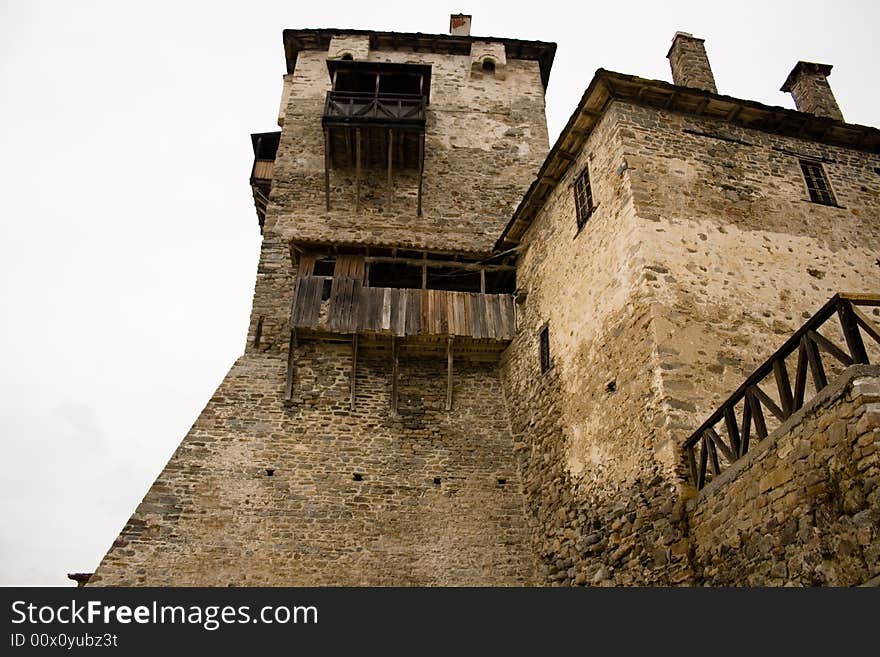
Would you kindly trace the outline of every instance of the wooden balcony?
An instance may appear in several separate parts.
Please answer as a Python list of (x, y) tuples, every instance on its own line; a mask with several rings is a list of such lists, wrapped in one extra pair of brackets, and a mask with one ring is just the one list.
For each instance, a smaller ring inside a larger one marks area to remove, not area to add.
[(255, 158), (252, 167), (250, 181), (261, 234), (265, 221), (265, 216), (273, 175), (275, 157), (280, 139), (280, 131), (271, 133), (259, 133), (251, 135)]
[(384, 334), (397, 337), (416, 336), (449, 336), (507, 342), (513, 339), (515, 332), (515, 302), (512, 294), (490, 294), (444, 290), (384, 288), (363, 286), (362, 281), (352, 278), (334, 278), (311, 276), (298, 278), (290, 323), (294, 328), (341, 334)]
[(322, 121), (323, 126), (350, 126), (357, 125), (404, 129), (424, 129), (426, 114), (426, 97), (419, 94), (376, 94), (365, 92), (353, 92), (329, 91), (326, 97)]

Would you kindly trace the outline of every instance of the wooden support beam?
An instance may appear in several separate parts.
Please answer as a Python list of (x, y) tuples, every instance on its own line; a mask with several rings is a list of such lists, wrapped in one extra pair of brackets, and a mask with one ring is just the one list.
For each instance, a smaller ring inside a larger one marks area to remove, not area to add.
[(827, 386), (827, 379), (818, 349), (815, 343), (805, 334), (802, 343), (805, 349), (807, 360), (809, 364), (816, 392), (819, 392)]
[(693, 446), (689, 446), (685, 449), (687, 450), (687, 454), (689, 469), (692, 481), (695, 486), (698, 484), (698, 476), (696, 463)]
[(701, 446), (700, 451), (700, 459), (697, 483), (697, 488), (702, 489), (705, 484), (708, 455), (707, 440), (705, 436), (703, 436), (700, 442)]
[(879, 344), (880, 344), (880, 331), (873, 323), (869, 317), (856, 307), (851, 305), (850, 308), (855, 320), (869, 336)]
[(807, 376), (807, 359), (805, 343), (807, 338), (802, 338), (798, 350), (798, 355), (793, 404), (793, 411), (799, 410), (803, 405), (804, 401)]
[(707, 443), (709, 454), (713, 472), (715, 475), (719, 475), (721, 472), (720, 464), (719, 464), (716, 446), (715, 442), (712, 440), (708, 440)]
[(773, 371), (784, 415), (784, 419), (789, 417), (794, 411), (794, 400), (787, 370), (784, 359), (781, 358), (773, 362)]
[(351, 383), (350, 402), (350, 410), (355, 410), (356, 388), (357, 359), (358, 349), (358, 334), (354, 333), (352, 337), (352, 357), (351, 378), (350, 385)]
[(743, 400), (744, 407), (743, 412), (742, 428), (740, 433), (741, 437), (739, 456), (741, 457), (748, 452), (749, 448), (751, 428), (752, 418), (752, 406), (749, 400), (749, 396), (747, 394)]
[(427, 254), (423, 251), (422, 265), (421, 263), (422, 271), (422, 289), (427, 289)]
[(387, 203), (389, 208), (391, 207), (393, 195), (392, 180), (393, 143), (393, 131), (390, 127), (387, 133), (388, 142), (387, 157)]
[(447, 393), (445, 410), (450, 411), (452, 407), (453, 383), (453, 337), (449, 336), (447, 340)]
[(757, 399), (776, 417), (781, 421), (784, 421), (787, 417), (783, 411), (758, 385), (754, 385), (750, 389)]
[(425, 136), (423, 131), (419, 136), (419, 170), (417, 204), (417, 216), (422, 217), (422, 197), (424, 165), (425, 145)]
[(724, 410), (725, 423), (732, 450), (732, 455), (737, 456), (740, 452), (740, 436), (736, 420), (735, 411), (734, 406), (727, 406)]
[[(811, 330), (806, 334), (818, 347), (830, 354), (846, 366), (852, 365), (854, 361), (849, 355), (836, 345), (818, 332)], [(863, 344), (861, 349), (864, 349)]]
[(755, 426), (755, 432), (758, 440), (764, 439), (768, 434), (761, 404), (760, 398), (754, 391), (757, 387), (751, 386), (746, 394), (746, 399), (751, 405), (752, 418)]
[(360, 188), (361, 166), (361, 128), (357, 127), (356, 130), (356, 145), (355, 149), (356, 153), (356, 183), (355, 187), (356, 195), (356, 200), (355, 209), (358, 213), (360, 209)]
[(869, 361), (865, 346), (858, 328), (857, 318), (853, 311), (852, 303), (846, 300), (841, 300), (838, 304), (838, 315), (839, 319), (847, 346), (854, 362), (868, 365)]
[[(735, 455), (723, 441), (714, 429), (710, 428), (706, 429), (705, 433), (710, 440), (720, 449), (724, 457), (729, 463), (733, 463), (736, 459)], [(715, 457), (717, 461), (717, 455)]]
[(291, 329), (290, 331), (288, 347), (288, 358), (285, 391), (285, 400), (289, 402), (292, 398), (295, 370), (296, 333), (295, 329)]
[(325, 207), (326, 211), (330, 212), (330, 200), (329, 196), (330, 190), (330, 151), (329, 128), (324, 128), (324, 150), (325, 154), (324, 161), (324, 177), (325, 199)]
[(485, 268), (481, 268), (480, 271), (480, 278), (481, 294), (485, 294), (486, 292)]
[(398, 412), (398, 386), (399, 364), (399, 350), (397, 337), (392, 336), (392, 379), (391, 402), (391, 410), (395, 416)]

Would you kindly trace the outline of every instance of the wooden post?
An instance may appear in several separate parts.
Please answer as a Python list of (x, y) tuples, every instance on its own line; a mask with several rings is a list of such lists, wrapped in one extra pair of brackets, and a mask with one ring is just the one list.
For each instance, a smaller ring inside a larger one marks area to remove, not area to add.
[(425, 144), (425, 136), (423, 131), (419, 136), (419, 177), (418, 184), (417, 207), (417, 216), (422, 217), (422, 199), (423, 177), (424, 166)]
[(422, 289), (427, 289), (427, 253), (423, 251), (422, 270)]
[(686, 447), (687, 451), (688, 463), (692, 481), (695, 486), (698, 484), (698, 476), (696, 463), (693, 446)]
[(358, 347), (358, 334), (354, 333), (352, 336), (352, 363), (351, 370), (350, 393), (350, 410), (355, 410), (356, 386), (357, 359)]
[(391, 409), (393, 414), (396, 415), (398, 411), (398, 376), (399, 372), (398, 349), (398, 342), (396, 337), (392, 335), (392, 380), (391, 403)]
[(740, 437), (735, 415), (735, 410), (733, 406), (727, 406), (724, 411), (725, 423), (732, 450), (734, 455), (739, 455), (740, 451)]
[(356, 212), (359, 212), (360, 206), (360, 186), (361, 164), (361, 128), (357, 127), (356, 130), (356, 201)]
[(481, 267), (480, 272), (480, 280), (481, 294), (485, 294), (486, 292), (485, 269)]
[(326, 211), (330, 212), (330, 200), (329, 196), (330, 182), (330, 150), (329, 128), (324, 128), (324, 149), (325, 153), (324, 162), (324, 175), (325, 201)]
[(452, 348), (453, 344), (453, 338), (451, 335), (447, 340), (447, 393), (445, 410), (451, 411), (453, 390), (453, 352)]
[(285, 392), (285, 400), (289, 402), (292, 398), (292, 395), (295, 371), (295, 361), (296, 335), (295, 328), (292, 328), (290, 332), (288, 348), (288, 357)]
[(388, 206), (390, 209), (392, 202), (392, 172), (393, 150), (393, 129), (389, 128), (388, 131), (388, 143), (387, 166), (387, 200)]
[(846, 343), (853, 360), (856, 363), (868, 364), (869, 360), (867, 354), (858, 326), (851, 302), (844, 300), (839, 300), (837, 310)]
[(794, 411), (794, 399), (786, 366), (783, 357), (773, 362), (773, 370), (782, 407), (785, 418), (788, 418)]

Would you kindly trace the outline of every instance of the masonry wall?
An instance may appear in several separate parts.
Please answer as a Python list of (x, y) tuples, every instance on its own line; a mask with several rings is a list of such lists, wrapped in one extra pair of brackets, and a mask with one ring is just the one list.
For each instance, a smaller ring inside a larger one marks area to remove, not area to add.
[[(682, 504), (677, 498), (673, 451), (666, 428), (650, 290), (646, 284), (649, 225), (636, 215), (627, 177), (619, 171), (622, 155), (619, 108), (612, 106), (602, 119), (585, 146), (524, 237), (522, 255), (518, 264), (518, 285), (527, 295), (519, 310), (517, 336), (505, 354), (504, 383), (530, 511), (532, 538), (541, 562), (542, 582), (553, 584), (680, 584), (691, 580)], [(572, 183), (588, 164), (596, 210), (581, 231), (577, 231)], [(552, 369), (541, 375), (537, 335), (545, 322), (549, 328)]]
[(354, 214), (354, 171), (331, 170), (331, 212), (325, 211), (322, 115), (326, 92), (330, 89), (326, 51), (302, 51), (298, 55), (288, 98), (267, 216), (266, 232), (276, 232), (288, 240), (384, 245), (443, 251), (490, 252), (497, 238), (542, 163), (548, 149), (543, 88), (537, 61), (507, 59), (503, 75), (473, 74), (471, 56), (399, 51), (370, 51), (369, 60), (432, 65), (430, 97), (427, 114), (422, 218), (416, 216), (417, 171), (395, 171), (392, 207), (386, 205), (385, 169), (363, 172), (361, 213)]
[[(647, 228), (646, 243), (650, 244), (645, 285), (652, 298), (661, 386), (668, 397), (669, 426), (679, 445), (741, 382), (836, 292), (880, 293), (880, 165), (880, 156), (741, 128), (722, 122), (630, 105), (619, 106), (622, 154), (637, 216)], [(840, 208), (811, 203), (799, 164), (800, 155), (821, 160)], [(829, 322), (825, 335), (844, 345), (841, 334)], [(869, 354), (876, 363), (880, 350), (868, 339)], [(880, 320), (880, 308), (865, 309)], [(794, 359), (788, 369), (794, 376)]]
[[(632, 584), (699, 583), (701, 575), (689, 560), (695, 545), (682, 509), (689, 490), (680, 443), (761, 363), (837, 291), (880, 293), (880, 181), (878, 156), (734, 127), (729, 124), (614, 102), (524, 237), (517, 284), (528, 293), (519, 313), (518, 335), (505, 357), (505, 382), (531, 516), (530, 526), (547, 584)], [(799, 165), (799, 155), (822, 159), (840, 208), (810, 203)], [(588, 162), (596, 211), (578, 233), (572, 185)], [(538, 331), (547, 322), (554, 368), (541, 376), (538, 358)], [(843, 344), (831, 323), (822, 332)], [(871, 343), (868, 354), (876, 360), (880, 351)], [(828, 365), (832, 380), (842, 370)]]
[(351, 355), (349, 344), (311, 342), (297, 350), (297, 375), (293, 404), (283, 402), (286, 359), (268, 354), (248, 353), (236, 363), (100, 564), (89, 585), (272, 585), (510, 585), (534, 583), (535, 563), (529, 548), (522, 493), (495, 364), (456, 362), (453, 411), (446, 412), (445, 357), (401, 357), (399, 416), (390, 416), (390, 358), (387, 352), (362, 347), (358, 360), (356, 411), (349, 410)]
[(701, 580), (708, 585), (745, 586), (849, 586), (862, 584), (880, 576), (880, 406), (880, 367), (854, 366), (830, 386), (821, 395), (700, 492), (691, 504), (690, 524), (695, 546), (695, 565)]

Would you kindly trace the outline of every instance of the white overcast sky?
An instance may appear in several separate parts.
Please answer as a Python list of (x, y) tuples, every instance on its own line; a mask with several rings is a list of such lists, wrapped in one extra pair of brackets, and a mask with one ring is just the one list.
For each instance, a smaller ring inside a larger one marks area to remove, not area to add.
[(243, 348), (261, 240), (248, 182), (252, 156), (249, 133), (274, 130), (284, 70), (282, 29), (329, 27), (446, 33), (449, 13), (473, 13), (473, 34), (553, 41), (559, 45), (546, 96), (552, 144), (597, 68), (672, 81), (665, 54), (676, 29), (704, 37), (720, 93), (793, 108), (790, 96), (777, 91), (798, 59), (834, 64), (831, 85), (848, 122), (880, 125), (877, 83), (879, 10), (874, 2), (751, 2), (589, 2), (329, 2), (122, 2), (0, 0), (0, 226), (0, 290), (3, 318), (0, 324), (0, 585), (71, 585), (66, 572), (92, 571)]

